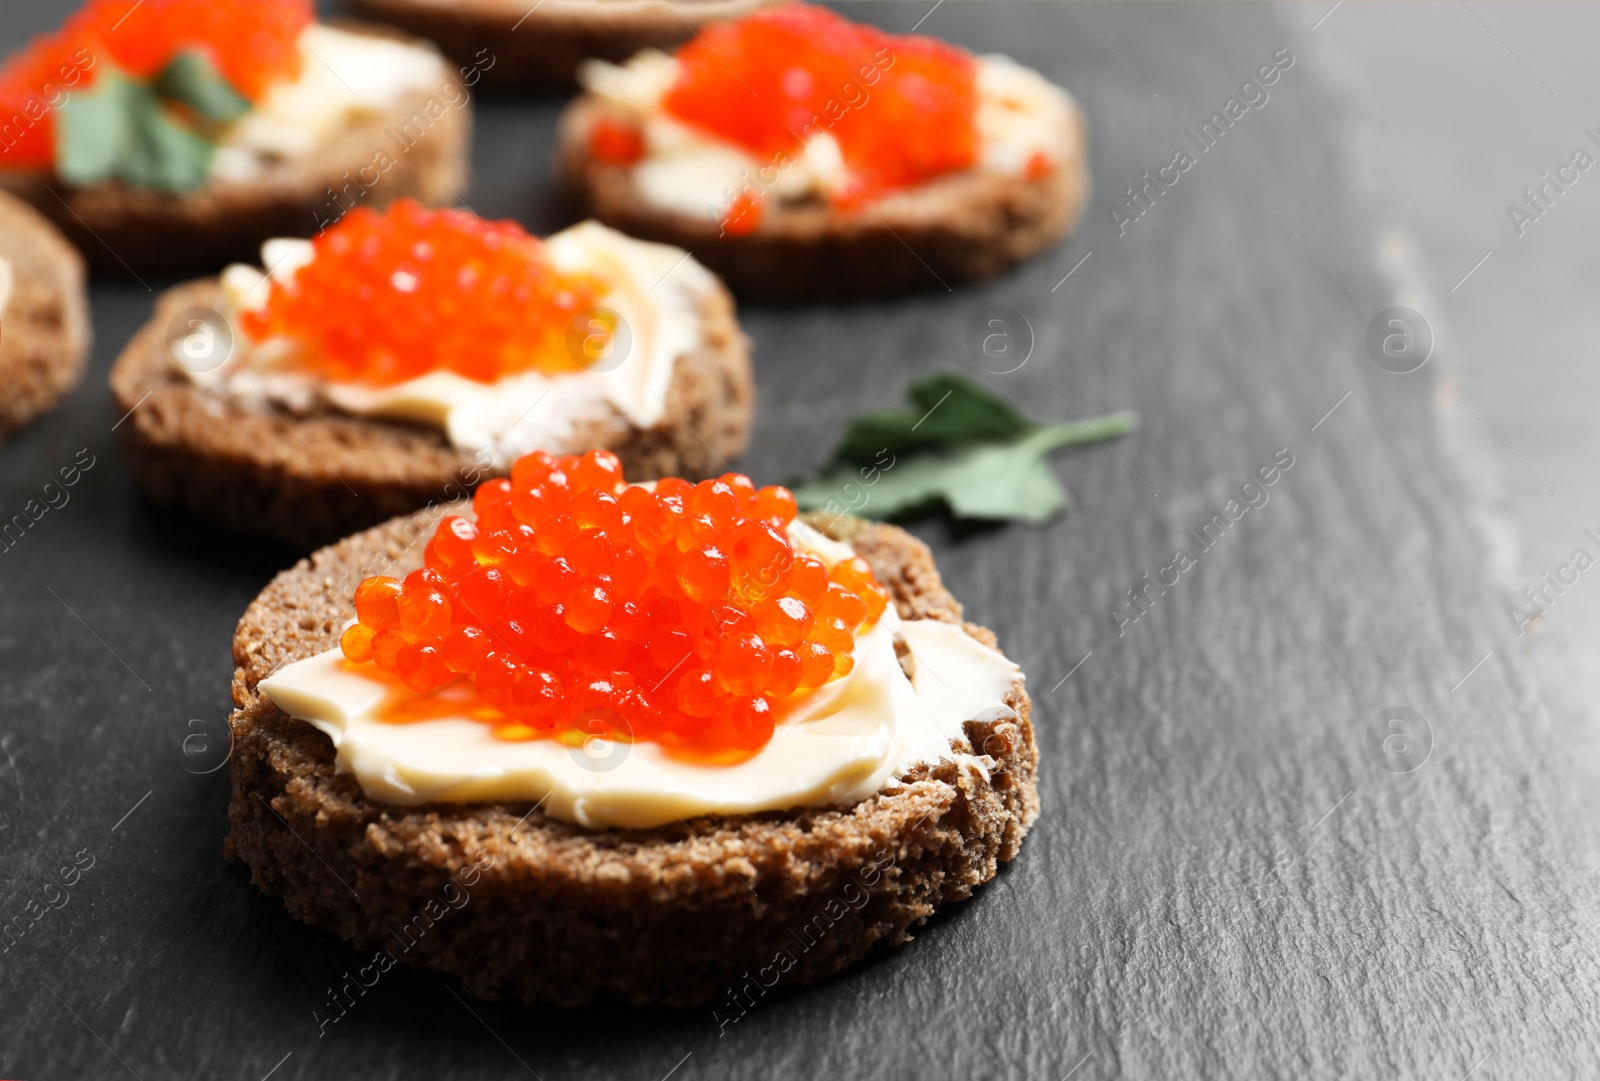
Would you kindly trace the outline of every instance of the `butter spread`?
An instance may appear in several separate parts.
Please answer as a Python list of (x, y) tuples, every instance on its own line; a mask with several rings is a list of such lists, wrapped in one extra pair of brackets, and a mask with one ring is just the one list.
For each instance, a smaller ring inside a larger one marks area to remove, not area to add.
[(275, 239), (262, 246), (266, 272), (237, 263), (223, 271), (223, 316), (230, 321), (234, 354), (219, 366), (196, 365), (185, 357), (208, 355), (182, 338), (172, 345), (173, 360), (196, 382), (247, 401), (255, 394), (299, 412), (324, 404), (357, 416), (410, 421), (440, 429), (456, 448), (487, 451), (499, 469), (535, 448), (558, 453), (584, 451), (576, 434), (578, 424), (622, 416), (631, 426), (648, 429), (662, 418), (676, 358), (697, 349), (702, 341), (699, 307), (716, 282), (708, 271), (676, 247), (634, 240), (594, 222), (585, 222), (547, 238), (550, 259), (562, 270), (595, 270), (614, 285), (600, 304), (617, 312), (626, 328), (611, 341), (615, 355), (600, 358), (588, 371), (557, 374), (525, 372), (484, 384), (442, 369), (390, 387), (332, 383), (295, 368), (291, 343), (275, 340), (253, 345), (238, 326), (238, 314), (266, 305), (272, 279), (287, 280), (312, 257), (312, 244), (305, 240)]
[(989, 171), (1010, 175), (1024, 175), (1034, 154), (1041, 154), (1059, 166), (1061, 132), (1071, 124), (1074, 106), (1069, 95), (1035, 71), (999, 54), (978, 58), (977, 75), (979, 102), (977, 117), (981, 166)]
[[(747, 150), (678, 121), (665, 111), (661, 100), (678, 76), (677, 60), (661, 51), (646, 49), (621, 65), (591, 59), (580, 68), (580, 80), (591, 93), (633, 114), (641, 124), (645, 153), (632, 172), (634, 181), (651, 204), (685, 214), (720, 219), (735, 195), (747, 185), (780, 201), (796, 201), (813, 196), (825, 197), (847, 191), (851, 178), (836, 141), (828, 132), (817, 133), (788, 163), (759, 160)], [(977, 56), (979, 168), (1007, 175), (1024, 175), (1036, 153), (1060, 167), (1063, 150), (1060, 135), (1075, 109), (1069, 94), (1032, 70), (1002, 55)]]
[[(960, 626), (931, 620), (900, 620), (891, 606), (878, 623), (857, 636), (854, 670), (789, 705), (768, 744), (741, 764), (711, 765), (673, 759), (652, 742), (571, 746), (553, 739), (511, 742), (496, 739), (488, 725), (467, 716), (475, 695), (464, 680), (436, 693), (446, 703), (459, 703), (459, 714), (401, 723), (382, 719), (392, 694), (416, 697), (349, 664), (337, 649), (285, 666), (260, 683), (260, 688), (279, 708), (314, 725), (334, 741), (338, 771), (353, 774), (368, 797), (387, 803), (537, 801), (550, 816), (593, 828), (646, 828), (702, 814), (744, 814), (803, 806), (849, 806), (879, 791), (916, 764), (952, 757), (985, 772), (993, 763), (985, 757), (952, 753), (951, 740), (964, 737), (963, 723), (1002, 703), (1020, 674), (1015, 664), (968, 636)], [(803, 527), (791, 532), (798, 548), (820, 539), (813, 552), (828, 563), (850, 549)], [(914, 656), (914, 675), (908, 678), (895, 655), (897, 636)]]
[(216, 179), (247, 181), (255, 179), (275, 160), (302, 160), (312, 157), (355, 121), (389, 113), (408, 93), (431, 89), (446, 93), (445, 86), (455, 86), (447, 66), (437, 53), (423, 46), (313, 23), (300, 36), (303, 61), (299, 78), (276, 84), (226, 132), (213, 159), (212, 174)]

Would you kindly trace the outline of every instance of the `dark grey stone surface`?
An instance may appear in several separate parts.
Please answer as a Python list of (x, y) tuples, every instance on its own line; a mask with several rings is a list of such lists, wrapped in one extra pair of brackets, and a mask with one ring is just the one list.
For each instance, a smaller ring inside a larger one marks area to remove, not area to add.
[[(913, 524), (934, 545), (948, 583), (1029, 672), (1042, 753), (1043, 813), (1018, 862), (903, 948), (818, 987), (778, 991), (721, 1031), (711, 1011), (553, 1010), (461, 1001), (443, 979), (396, 969), (321, 1037), (313, 1012), (344, 973), (367, 961), (288, 917), (221, 858), (227, 771), (197, 776), (182, 741), (210, 732), (216, 756), (234, 621), (289, 553), (157, 512), (133, 491), (116, 446), (105, 372), (151, 295), (136, 283), (96, 283), (97, 345), (85, 386), (57, 411), (0, 449), (0, 518), (20, 512), (83, 449), (95, 465), (0, 561), (0, 920), (35, 901), (54, 908), (0, 956), (0, 1073), (10, 1078), (1408, 1076), (1448, 1078), (1593, 1076), (1596, 1054), (1594, 723), (1561, 659), (1528, 654), (1495, 576), (1496, 546), (1524, 520), (1507, 520), (1482, 475), (1490, 466), (1516, 475), (1521, 434), (1580, 449), (1584, 355), (1541, 368), (1578, 431), (1546, 432), (1515, 377), (1460, 398), (1463, 353), (1446, 332), (1429, 364), (1406, 376), (1382, 372), (1366, 354), (1367, 325), (1382, 308), (1464, 303), (1462, 325), (1502, 336), (1510, 315), (1384, 259), (1377, 225), (1412, 224), (1428, 239), (1451, 236), (1432, 206), (1476, 190), (1462, 173), (1439, 172), (1437, 200), (1372, 183), (1406, 170), (1367, 155), (1408, 143), (1358, 101), (1386, 78), (1381, 120), (1428, 117), (1426, 141), (1471, 162), (1517, 145), (1544, 91), (1516, 65), (1542, 66), (1570, 98), (1581, 95), (1580, 34), (1594, 14), (1576, 7), (862, 4), (849, 10), (1009, 54), (1072, 88), (1091, 120), (1096, 195), (1079, 237), (999, 282), (845, 307), (746, 307), (760, 381), (757, 436), (742, 464), (759, 482), (820, 464), (851, 412), (898, 402), (904, 383), (926, 370), (960, 368), (1047, 420), (1131, 406), (1143, 413), (1141, 432), (1106, 448), (1076, 449), (1056, 457), (1075, 500), (1044, 528), (969, 528), (932, 517)], [(540, 229), (558, 226), (544, 158), (558, 103), (484, 101), (472, 203)], [(968, 321), (993, 303), (1021, 311), (1037, 336), (1031, 360), (1006, 376), (985, 375), (965, 355)], [(1282, 47), (1297, 61), (1211, 151), (1198, 152), (1187, 133)], [(1432, 752), (1419, 769), (1399, 774), (1369, 751), (1369, 727), (1380, 711), (1407, 706), (1424, 717)], [(1593, 257), (1578, 243), (1547, 256), (1541, 301), (1581, 327)], [(1125, 188), (1187, 146), (1197, 163), (1122, 236), (1111, 222)], [(1475, 38), (1461, 106), (1438, 100), (1419, 57), (1438, 38)], [(1275, 455), (1294, 464), (1207, 548), (1194, 537)], [(1126, 593), (1186, 549), (1195, 562), (1133, 622)], [(59, 6), (5, 1), (1, 48), (53, 23)], [(1530, 95), (1486, 127), (1465, 89), (1482, 81)], [(47, 884), (75, 857), (92, 864), (63, 901)], [(1481, 195), (1486, 231), (1515, 189)], [(1462, 272), (1493, 240), (1447, 253)], [(1565, 559), (1563, 534), (1534, 538)]]

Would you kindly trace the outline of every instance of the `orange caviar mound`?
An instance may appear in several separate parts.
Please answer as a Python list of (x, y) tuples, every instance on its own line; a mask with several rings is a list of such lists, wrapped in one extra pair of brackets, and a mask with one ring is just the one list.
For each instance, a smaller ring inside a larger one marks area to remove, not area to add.
[(747, 477), (733, 473), (694, 485), (674, 477), (647, 487), (625, 485), (619, 458), (599, 450), (558, 459), (537, 451), (514, 464), (511, 477), (483, 484), (472, 501), (476, 520), (452, 515), (441, 520), (425, 550), (425, 565), (402, 580), (383, 576), (364, 579), (353, 596), (358, 619), (340, 638), (345, 658), (393, 672), (414, 691), (427, 694), (462, 676), (474, 680), (480, 701), (496, 712), (496, 733), (506, 739), (553, 737), (577, 742), (588, 736), (655, 741), (675, 752), (718, 761), (747, 756), (770, 741), (777, 711), (787, 699), (852, 671), (855, 633), (880, 618), (890, 597), (862, 558), (850, 558), (829, 567), (795, 549), (785, 530), (796, 514), (795, 498), (783, 487), (756, 488)]
[(542, 242), (511, 221), (487, 222), (466, 210), (430, 210), (406, 198), (381, 212), (358, 207), (313, 240), (313, 258), (287, 281), (274, 280), (266, 307), (242, 314), (241, 325), (253, 339), (284, 338), (295, 342), (294, 362), (311, 373), (333, 382), (389, 386), (441, 369), (487, 384), (521, 372), (563, 373), (585, 369), (591, 356), (571, 346), (569, 331), (575, 317), (592, 308), (611, 288), (597, 275), (558, 270)]
[(310, 0), (91, 0), (56, 32), (36, 38), (25, 51), (11, 56), (0, 70), (0, 126), (6, 129), (0, 144), (0, 168), (49, 168), (54, 160), (54, 111), (68, 96), (88, 90), (102, 71), (113, 68), (136, 80), (153, 79), (179, 52), (196, 51), (203, 54), (240, 95), (254, 102), (275, 83), (299, 76), (303, 59), (297, 36), (315, 17)]
[(851, 22), (823, 8), (793, 3), (708, 28), (678, 51), (679, 76), (663, 100), (668, 113), (781, 165), (815, 136), (826, 133), (837, 139), (857, 195), (864, 197), (915, 184), (974, 164), (978, 151), (976, 62), (970, 54), (952, 45), (916, 35), (895, 35)]

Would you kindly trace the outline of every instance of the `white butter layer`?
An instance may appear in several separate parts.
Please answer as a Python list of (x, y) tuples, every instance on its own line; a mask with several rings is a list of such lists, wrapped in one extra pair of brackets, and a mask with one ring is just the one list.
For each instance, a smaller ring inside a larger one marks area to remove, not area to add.
[(413, 422), (440, 429), (456, 448), (487, 451), (499, 469), (536, 448), (558, 453), (585, 451), (575, 438), (577, 425), (619, 414), (632, 426), (648, 429), (662, 419), (676, 359), (698, 348), (702, 341), (700, 305), (716, 283), (711, 274), (679, 248), (632, 239), (594, 222), (583, 222), (547, 239), (548, 254), (563, 271), (596, 271), (614, 286), (598, 305), (616, 311), (627, 331), (612, 338), (612, 348), (626, 352), (598, 359), (588, 371), (557, 374), (521, 373), (487, 385), (442, 369), (390, 387), (330, 383), (295, 368), (292, 342), (250, 343), (238, 325), (238, 315), (266, 304), (272, 279), (287, 280), (313, 257), (310, 241), (277, 238), (263, 246), (263, 261), (271, 273), (242, 265), (230, 266), (222, 275), (224, 317), (231, 321), (235, 345), (233, 357), (215, 370), (199, 371), (182, 361), (184, 341), (173, 343), (174, 360), (196, 382), (248, 401), (254, 394), (301, 412), (323, 403), (353, 415)]
[(976, 120), (979, 142), (979, 163), (987, 171), (1010, 175), (1025, 175), (1033, 155), (1040, 154), (1059, 167), (1061, 132), (1069, 125), (1074, 108), (1071, 97), (1036, 71), (1000, 54), (980, 56), (977, 71), (979, 105)]
[[(847, 192), (852, 180), (835, 138), (824, 131), (813, 136), (795, 157), (786, 161), (760, 161), (746, 149), (678, 121), (665, 111), (662, 100), (678, 76), (677, 60), (663, 52), (645, 49), (621, 65), (590, 59), (580, 68), (579, 79), (589, 92), (635, 115), (641, 126), (646, 154), (634, 168), (633, 179), (648, 201), (663, 209), (720, 220), (737, 193), (748, 186), (782, 202), (817, 197)], [(979, 168), (1007, 175), (1024, 175), (1036, 153), (1058, 166), (1063, 149), (1060, 135), (1074, 108), (1070, 95), (1032, 70), (1002, 55), (977, 56)]]
[[(212, 174), (216, 179), (247, 181), (255, 179), (275, 160), (302, 160), (313, 156), (343, 130), (359, 119), (387, 114), (409, 93), (432, 89), (444, 94), (452, 83), (450, 70), (436, 51), (415, 44), (346, 31), (314, 22), (299, 36), (304, 61), (298, 78), (276, 84), (226, 132), (213, 159)], [(447, 108), (456, 104), (441, 99)]]
[(14, 273), (11, 263), (5, 257), (0, 257), (0, 315), (2, 315), (7, 307), (14, 288)]
[[(701, 814), (744, 814), (803, 806), (848, 806), (871, 796), (918, 763), (955, 758), (987, 771), (991, 759), (953, 754), (950, 741), (964, 736), (963, 723), (1004, 702), (1020, 672), (1016, 665), (951, 624), (930, 620), (900, 621), (893, 609), (858, 639), (852, 673), (810, 693), (787, 709), (768, 744), (748, 760), (728, 766), (676, 761), (651, 742), (573, 747), (552, 739), (508, 743), (495, 738), (489, 725), (468, 716), (475, 692), (462, 680), (437, 695), (460, 706), (458, 715), (399, 723), (382, 720), (387, 707), (419, 697), (346, 663), (338, 649), (285, 666), (259, 686), (282, 711), (315, 725), (335, 743), (337, 769), (354, 775), (368, 797), (387, 803), (539, 801), (546, 814), (592, 828), (646, 828)], [(895, 635), (900, 635), (914, 657), (915, 678), (906, 677), (895, 654)]]

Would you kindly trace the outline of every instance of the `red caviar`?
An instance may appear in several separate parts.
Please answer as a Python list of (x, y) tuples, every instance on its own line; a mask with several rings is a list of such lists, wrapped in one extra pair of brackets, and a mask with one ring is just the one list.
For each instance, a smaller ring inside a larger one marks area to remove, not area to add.
[(310, 0), (91, 0), (53, 34), (42, 35), (0, 67), (0, 168), (49, 167), (54, 163), (54, 109), (68, 95), (88, 90), (100, 72), (113, 67), (140, 81), (154, 77), (179, 52), (200, 51), (244, 98), (257, 101), (273, 83), (299, 76), (303, 60), (297, 36), (315, 17)]
[(593, 307), (610, 289), (598, 276), (557, 270), (541, 242), (512, 221), (487, 222), (466, 210), (430, 210), (406, 198), (380, 212), (358, 207), (313, 240), (314, 258), (287, 282), (274, 282), (265, 308), (243, 314), (242, 327), (254, 338), (284, 337), (298, 342), (297, 363), (329, 381), (388, 386), (441, 368), (487, 384), (514, 373), (576, 371), (586, 366), (587, 356), (568, 344), (573, 317)]
[(764, 205), (760, 197), (747, 189), (740, 192), (728, 208), (721, 223), (721, 229), (724, 233), (737, 236), (752, 233), (758, 228), (764, 214)]
[(1035, 151), (1027, 160), (1024, 173), (1026, 179), (1033, 181), (1038, 181), (1050, 175), (1056, 168), (1055, 162), (1042, 151)]
[(643, 135), (637, 125), (622, 119), (608, 116), (598, 120), (589, 132), (590, 153), (597, 160), (603, 163), (622, 166), (634, 164), (642, 158), (644, 151)]
[(677, 117), (767, 158), (798, 154), (805, 141), (822, 132), (834, 135), (861, 195), (916, 184), (939, 174), (972, 166), (978, 152), (976, 63), (971, 53), (923, 36), (893, 34), (851, 22), (823, 8), (793, 3), (709, 27), (678, 51), (679, 75), (664, 100), (666, 110)]
[(673, 477), (648, 488), (624, 484), (620, 460), (608, 451), (558, 458), (537, 451), (514, 464), (511, 477), (483, 484), (473, 498), (475, 520), (453, 515), (442, 520), (425, 549), (424, 566), (402, 580), (383, 576), (364, 579), (354, 594), (357, 620), (340, 639), (345, 658), (396, 673), (412, 690), (426, 694), (463, 675), (474, 680), (481, 701), (496, 712), (496, 733), (507, 739), (601, 735), (628, 740), (652, 740), (691, 755), (716, 758), (746, 756), (769, 742), (778, 708), (792, 693), (813, 689), (852, 671), (855, 632), (880, 618), (890, 597), (862, 558), (846, 559), (832, 567), (795, 550), (785, 530), (796, 514), (795, 498), (783, 487), (756, 488), (747, 477), (733, 473), (694, 485)]

